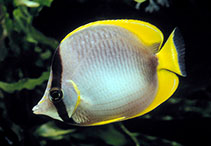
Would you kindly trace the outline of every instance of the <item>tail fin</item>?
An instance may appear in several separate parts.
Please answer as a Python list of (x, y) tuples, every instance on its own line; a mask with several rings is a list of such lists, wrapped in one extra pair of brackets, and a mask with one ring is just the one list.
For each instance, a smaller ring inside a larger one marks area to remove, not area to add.
[(184, 57), (185, 51), (183, 38), (178, 28), (175, 28), (164, 45), (160, 51), (161, 52), (158, 52), (157, 56), (159, 60), (159, 64), (158, 69), (163, 69), (168, 70), (177, 74), (185, 77), (186, 75), (184, 61)]

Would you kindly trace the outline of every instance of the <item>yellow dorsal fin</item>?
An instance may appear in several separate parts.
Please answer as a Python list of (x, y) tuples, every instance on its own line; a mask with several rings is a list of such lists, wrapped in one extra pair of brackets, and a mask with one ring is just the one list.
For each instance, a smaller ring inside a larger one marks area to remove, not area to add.
[(107, 25), (105, 24), (112, 25), (116, 25), (124, 28), (130, 31), (136, 35), (147, 48), (152, 48), (154, 52), (158, 52), (162, 44), (163, 40), (163, 35), (161, 31), (156, 27), (153, 25), (143, 21), (137, 20), (102, 20), (100, 21), (93, 22), (82, 26), (76, 29), (67, 35), (61, 42), (73, 34), (81, 30), (89, 27), (95, 25)]

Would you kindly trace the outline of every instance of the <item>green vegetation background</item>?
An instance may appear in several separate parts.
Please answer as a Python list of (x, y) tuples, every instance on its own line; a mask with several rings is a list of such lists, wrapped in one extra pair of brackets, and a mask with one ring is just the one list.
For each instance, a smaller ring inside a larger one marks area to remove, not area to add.
[[(31, 109), (39, 100), (44, 92), (49, 73), (50, 64), (52, 55), (59, 42), (58, 40), (48, 37), (38, 30), (33, 24), (34, 18), (37, 18), (44, 7), (51, 7), (53, 0), (0, 0), (0, 90), (0, 145), (29, 145), (31, 146), (36, 145), (46, 146), (61, 145), (86, 146), (109, 145), (113, 146), (134, 145), (154, 146), (159, 145), (166, 146), (171, 145), (175, 146), (186, 145), (191, 138), (187, 140), (180, 138), (196, 129), (202, 130), (211, 127), (203, 127), (203, 122), (207, 125), (211, 117), (211, 85), (197, 85), (197, 87), (190, 85), (183, 79), (179, 91), (162, 107), (142, 117), (127, 121), (123, 123), (117, 123), (103, 126), (93, 127), (78, 127), (67, 125), (43, 116), (34, 116)], [(150, 0), (148, 5), (145, 10), (149, 12), (158, 11), (160, 6), (169, 6), (168, 1), (159, 4), (160, 1), (155, 2)], [(136, 9), (140, 9), (140, 4), (146, 0), (137, 0)], [(200, 128), (194, 127), (197, 123), (202, 124)], [(162, 134), (163, 130), (171, 133)], [(191, 92), (184, 92), (192, 88)], [(201, 143), (206, 143), (207, 141), (202, 140)], [(152, 132), (155, 128), (158, 132)], [(124, 0), (125, 3), (132, 2)], [(170, 126), (171, 131), (167, 130)], [(191, 126), (188, 126), (190, 121)]]

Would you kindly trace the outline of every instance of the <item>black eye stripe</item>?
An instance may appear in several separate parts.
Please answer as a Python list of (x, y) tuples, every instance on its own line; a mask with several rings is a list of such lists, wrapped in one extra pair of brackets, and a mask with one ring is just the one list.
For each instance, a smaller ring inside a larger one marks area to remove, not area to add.
[(52, 62), (52, 77), (51, 88), (49, 92), (50, 96), (49, 97), (52, 102), (54, 105), (58, 113), (58, 114), (63, 121), (69, 123), (74, 123), (74, 121), (70, 118), (69, 117), (66, 106), (65, 105), (63, 98), (63, 93), (61, 89), (62, 80), (62, 74), (63, 70), (62, 61), (60, 53), (60, 47), (59, 45), (54, 54), (54, 56)]
[(52, 75), (51, 88), (49, 94), (50, 92), (50, 97), (49, 97), (52, 102), (57, 102), (61, 101), (62, 97), (63, 97), (63, 93), (61, 89), (62, 75), (63, 70), (61, 57), (60, 52), (60, 47), (59, 45), (55, 52), (53, 57), (51, 69), (52, 69)]
[(51, 88), (61, 88), (62, 76), (63, 69), (62, 62), (60, 54), (60, 47), (59, 45), (55, 52), (53, 57), (52, 64), (52, 69), (51, 67), (52, 71), (52, 75), (53, 75), (52, 77)]

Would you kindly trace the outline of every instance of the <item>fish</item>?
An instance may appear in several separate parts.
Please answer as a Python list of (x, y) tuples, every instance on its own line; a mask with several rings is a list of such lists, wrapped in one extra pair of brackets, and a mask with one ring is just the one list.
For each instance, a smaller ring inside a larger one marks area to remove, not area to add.
[(52, 62), (49, 78), (46, 89), (42, 98), (32, 110), (34, 114), (39, 114), (48, 116), (54, 119), (62, 121), (66, 123), (78, 126), (91, 126), (102, 125), (127, 120), (147, 114), (171, 97), (176, 90), (179, 84), (179, 76), (185, 77), (186, 75), (184, 59), (185, 53), (184, 41), (180, 30), (176, 27), (163, 45), (164, 38), (163, 33), (155, 26), (149, 23), (140, 20), (126, 19), (119, 19), (117, 20), (101, 20), (89, 23), (79, 27), (72, 31), (62, 40), (55, 51)]

